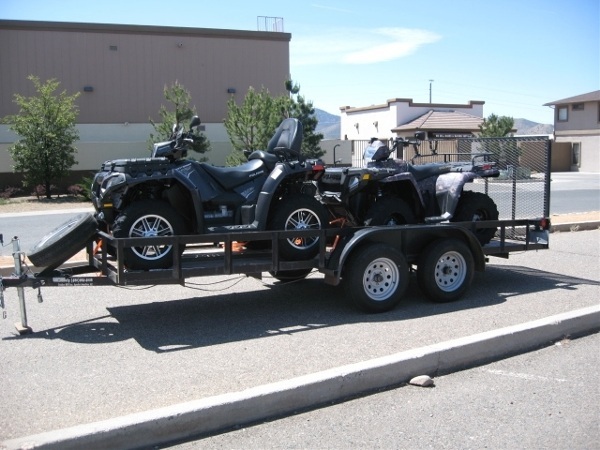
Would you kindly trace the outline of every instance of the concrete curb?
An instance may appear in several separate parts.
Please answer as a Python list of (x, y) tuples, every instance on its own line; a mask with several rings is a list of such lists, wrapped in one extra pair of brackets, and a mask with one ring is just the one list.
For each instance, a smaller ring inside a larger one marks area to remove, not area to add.
[(566, 232), (575, 231), (594, 230), (600, 228), (600, 221), (582, 221), (584, 222), (579, 222), (559, 224), (552, 224), (550, 232)]
[(203, 434), (213, 433), (233, 427), (283, 415), (387, 387), (398, 385), (418, 375), (436, 375), (471, 367), (541, 347), (568, 336), (576, 336), (600, 331), (600, 305), (590, 307), (492, 331), (482, 333), (363, 362), (348, 365), (292, 379), (256, 387), (239, 392), (220, 395), (102, 421), (10, 440), (0, 444), (8, 449), (72, 449), (137, 448), (180, 440)]

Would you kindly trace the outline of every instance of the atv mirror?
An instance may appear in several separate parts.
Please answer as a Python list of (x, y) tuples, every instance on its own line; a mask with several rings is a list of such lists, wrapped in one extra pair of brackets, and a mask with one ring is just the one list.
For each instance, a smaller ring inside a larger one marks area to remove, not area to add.
[(193, 116), (190, 125), (190, 129), (198, 126), (202, 123), (201, 122), (198, 116)]
[(415, 132), (414, 136), (416, 140), (425, 140), (426, 136), (426, 133), (423, 131), (417, 131), (419, 132)]

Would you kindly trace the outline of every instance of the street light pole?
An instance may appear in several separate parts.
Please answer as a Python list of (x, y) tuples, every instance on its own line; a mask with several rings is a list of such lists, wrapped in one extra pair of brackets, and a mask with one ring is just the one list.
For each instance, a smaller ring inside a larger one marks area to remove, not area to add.
[(429, 81), (429, 102), (431, 105), (432, 101), (432, 82), (435, 80), (431, 79)]

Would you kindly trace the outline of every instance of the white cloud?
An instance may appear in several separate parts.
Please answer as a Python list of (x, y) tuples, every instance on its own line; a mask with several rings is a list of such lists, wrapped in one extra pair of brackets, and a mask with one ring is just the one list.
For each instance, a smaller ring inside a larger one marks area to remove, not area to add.
[(413, 29), (385, 28), (374, 30), (374, 34), (381, 36), (386, 42), (374, 44), (370, 44), (369, 47), (348, 53), (342, 58), (342, 62), (353, 64), (367, 64), (392, 60), (408, 56), (414, 53), (423, 45), (433, 43), (442, 38), (435, 33), (425, 30)]
[(369, 64), (393, 60), (411, 55), (424, 45), (433, 43), (441, 39), (440, 35), (427, 30), (400, 28), (378, 28), (376, 29), (341, 29), (297, 36), (293, 35), (291, 43), (291, 57), (293, 65), (311, 65), (328, 63), (347, 64)]

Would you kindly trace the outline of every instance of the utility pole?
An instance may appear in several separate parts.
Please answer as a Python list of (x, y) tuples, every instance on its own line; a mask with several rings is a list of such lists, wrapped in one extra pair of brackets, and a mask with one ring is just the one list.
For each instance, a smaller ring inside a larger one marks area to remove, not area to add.
[(431, 79), (429, 81), (429, 102), (431, 105), (432, 101), (432, 82), (435, 80)]

